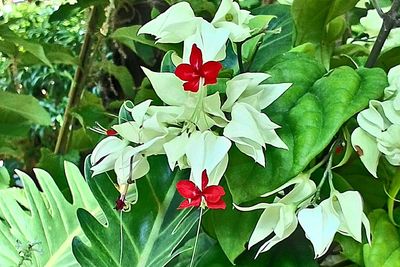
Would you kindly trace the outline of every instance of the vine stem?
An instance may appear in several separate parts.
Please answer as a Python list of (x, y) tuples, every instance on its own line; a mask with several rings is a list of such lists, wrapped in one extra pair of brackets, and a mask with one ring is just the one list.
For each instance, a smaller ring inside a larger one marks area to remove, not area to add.
[(391, 9), (385, 14), (378, 5), (377, 1), (373, 0), (372, 2), (376, 10), (383, 20), (381, 28), (376, 41), (369, 56), (365, 67), (370, 68), (374, 67), (382, 50), (384, 44), (393, 28), (399, 27), (400, 21), (398, 17), (398, 13), (400, 6), (400, 0), (394, 0), (392, 4)]
[(200, 207), (199, 218), (198, 226), (197, 230), (194, 244), (193, 251), (191, 259), (190, 266), (191, 267), (193, 266), (196, 250), (199, 236), (201, 227), (202, 218), (203, 212), (203, 208)]
[(72, 82), (68, 97), (68, 101), (64, 115), (63, 122), (58, 135), (56, 144), (54, 152), (56, 154), (65, 154), (68, 149), (68, 145), (70, 137), (72, 130), (73, 121), (74, 121), (72, 114), (73, 109), (78, 106), (82, 95), (87, 78), (90, 67), (90, 58), (93, 42), (93, 37), (99, 18), (99, 8), (94, 6), (91, 10), (88, 21), (87, 29), (84, 41), (81, 48), (79, 58), (79, 62), (75, 72), (74, 80)]

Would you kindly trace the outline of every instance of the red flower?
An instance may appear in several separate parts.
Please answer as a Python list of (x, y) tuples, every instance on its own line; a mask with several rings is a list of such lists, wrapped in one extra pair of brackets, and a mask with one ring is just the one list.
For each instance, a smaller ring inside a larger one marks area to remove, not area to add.
[(218, 62), (214, 61), (209, 61), (203, 64), (202, 52), (197, 46), (196, 44), (193, 44), (190, 56), (190, 64), (185, 64), (185, 63), (178, 65), (175, 71), (175, 75), (185, 82), (184, 85), (184, 91), (198, 92), (199, 88), (200, 79), (203, 78), (204, 84), (201, 85), (216, 84), (219, 72), (222, 68), (222, 64)]
[(202, 174), (202, 189), (200, 190), (192, 181), (186, 180), (179, 181), (176, 186), (179, 193), (182, 197), (187, 198), (179, 205), (178, 209), (182, 209), (190, 207), (200, 207), (203, 201), (206, 206), (211, 209), (225, 209), (226, 205), (222, 198), (225, 194), (224, 188), (221, 186), (211, 185), (213, 186), (207, 186), (208, 182), (208, 177), (205, 169)]

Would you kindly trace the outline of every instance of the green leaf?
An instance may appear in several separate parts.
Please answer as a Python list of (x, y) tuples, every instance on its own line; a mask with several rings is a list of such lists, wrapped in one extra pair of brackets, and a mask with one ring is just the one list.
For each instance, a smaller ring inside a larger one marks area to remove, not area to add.
[[(211, 210), (206, 214), (212, 222), (215, 234), (219, 244), (230, 261), (233, 265), (236, 258), (246, 250), (246, 246), (255, 227), (261, 213), (262, 212), (241, 212), (233, 208), (231, 196), (228, 191), (224, 198), (224, 200), (227, 205), (226, 210)], [(240, 231), (238, 231), (238, 225), (240, 225)]]
[(173, 56), (175, 52), (171, 50), (167, 52), (166, 53), (163, 58), (161, 63), (160, 72), (168, 72), (172, 73), (175, 71), (176, 67), (174, 64), (172, 60), (172, 56)]
[[(1, 246), (0, 255), (0, 266), (7, 266), (74, 266), (78, 265), (72, 253), (71, 244), (74, 235), (85, 239), (76, 216), (76, 209), (81, 208), (86, 209), (95, 216), (99, 215), (101, 211), (89, 188), (85, 182), (77, 167), (71, 163), (65, 162), (65, 168), (74, 204), (69, 203), (63, 196), (48, 173), (40, 169), (34, 170), (38, 182), (43, 190), (40, 192), (30, 176), (20, 171), (16, 171), (23, 183), (27, 203), (21, 208), (20, 200), (11, 194), (2, 194), (0, 201), (0, 242)], [(23, 259), (21, 251), (25, 252), (26, 259)], [(32, 249), (28, 248), (29, 244), (33, 244)]]
[(72, 197), (69, 190), (67, 178), (65, 174), (65, 167), (64, 162), (67, 161), (73, 162), (74, 164), (78, 164), (80, 156), (77, 151), (71, 150), (68, 154), (64, 155), (57, 155), (47, 148), (43, 147), (40, 150), (41, 156), (39, 161), (36, 167), (46, 170), (54, 179), (57, 186), (63, 194), (68, 201), (72, 201)]
[[(90, 246), (85, 245), (79, 238), (74, 239), (73, 246), (74, 255), (82, 266), (88, 266), (109, 267), (114, 266), (161, 267), (177, 255), (172, 253), (177, 247), (196, 222), (198, 218), (198, 212), (194, 212), (188, 215), (188, 211), (178, 211), (177, 207), (181, 199), (176, 192), (175, 184), (179, 179), (187, 177), (187, 172), (171, 172), (164, 156), (149, 157), (150, 171), (145, 177), (137, 180), (138, 200), (136, 204), (132, 206), (130, 213), (122, 213), (122, 227), (120, 223), (121, 214), (114, 209), (115, 202), (119, 195), (107, 174), (97, 176), (93, 178), (88, 178), (89, 185), (93, 193), (100, 204), (106, 216), (108, 223), (107, 227), (98, 223), (96, 219), (84, 210), (78, 210), (78, 218), (85, 233), (91, 242)], [(120, 245), (123, 241), (122, 264), (119, 264), (120, 258)], [(182, 222), (185, 216), (189, 217)], [(122, 230), (122, 242), (120, 238)]]
[(80, 0), (76, 3), (72, 5), (68, 3), (61, 6), (54, 13), (50, 15), (49, 19), (49, 23), (50, 22), (62, 21), (74, 16), (74, 15), (83, 10), (91, 6), (104, 5), (108, 3), (108, 1), (104, 0)]
[(281, 32), (277, 34), (271, 33), (266, 33), (262, 39), (262, 42), (258, 50), (254, 56), (254, 59), (250, 67), (249, 66), (250, 71), (259, 71), (263, 65), (276, 56), (288, 51), (292, 48), (293, 28), (293, 21), (291, 15), (289, 6), (281, 5), (268, 5), (258, 8), (254, 9), (253, 12), (255, 15), (259, 15), (263, 14), (268, 15), (274, 15), (277, 17), (270, 22), (268, 26), (268, 31), (273, 31), (281, 28)]
[(43, 46), (35, 42), (30, 41), (24, 39), (20, 37), (8, 28), (6, 24), (2, 24), (4, 25), (0, 25), (0, 37), (21, 47), (26, 51), (30, 53), (41, 61), (47, 65), (51, 67), (51, 63), (47, 57), (44, 50)]
[(335, 239), (340, 245), (342, 249), (342, 250), (341, 254), (345, 256), (346, 258), (359, 265), (360, 266), (364, 266), (363, 255), (363, 244), (360, 243), (355, 240), (351, 237), (342, 235), (340, 234), (336, 234)]
[(110, 61), (104, 61), (100, 63), (99, 64), (99, 68), (105, 72), (108, 73), (116, 78), (126, 96), (130, 96), (133, 94), (134, 86), (134, 81), (127, 67), (123, 66), (118, 66), (113, 63)]
[(4, 167), (0, 167), (0, 190), (3, 189), (8, 188), (10, 185), (10, 176), (6, 168)]
[(327, 32), (327, 25), (334, 19), (345, 13), (356, 5), (359, 0), (294, 0), (292, 7), (292, 12), (294, 23), (296, 29), (295, 44), (296, 46), (307, 42), (319, 43), (326, 38)]
[(38, 100), (32, 96), (26, 95), (13, 94), (8, 92), (0, 91), (0, 135), (21, 136), (26, 135), (27, 132), (32, 124), (46, 125), (44, 126), (50, 125), (51, 121), (49, 113), (42, 107), (40, 105)]
[(178, 51), (182, 52), (177, 45), (165, 44), (160, 43), (156, 44), (153, 40), (147, 38), (143, 35), (137, 35), (139, 28), (143, 25), (134, 25), (132, 26), (119, 28), (113, 32), (109, 37), (125, 45), (129, 48), (136, 53), (137, 49), (134, 43), (139, 43), (147, 45), (161, 50), (166, 52), (170, 50)]
[(279, 149), (268, 146), (266, 150), (266, 167), (255, 164), (253, 160), (234, 149), (230, 156), (230, 164), (227, 171), (228, 184), (235, 202), (239, 203), (251, 200), (266, 192), (271, 191), (295, 176), (306, 168), (310, 161), (326, 148), (340, 128), (347, 120), (367, 106), (370, 99), (380, 98), (387, 83), (386, 74), (380, 69), (362, 69), (354, 70), (348, 67), (340, 67), (326, 74), (322, 66), (314, 60), (300, 54), (294, 54), (288, 53), (277, 59), (269, 65), (265, 66), (273, 77), (267, 81), (271, 83), (289, 82), (293, 83), (292, 87), (281, 97), (265, 110), (266, 114), (276, 123), (282, 127), (277, 132), (290, 149), (286, 150)]
[(384, 210), (375, 210), (369, 214), (369, 218), (371, 225), (372, 241), (371, 245), (367, 244), (363, 245), (364, 261), (366, 267), (376, 267), (374, 266), (389, 267), (398, 266), (400, 259), (400, 237), (398, 229), (391, 223), (387, 214)]

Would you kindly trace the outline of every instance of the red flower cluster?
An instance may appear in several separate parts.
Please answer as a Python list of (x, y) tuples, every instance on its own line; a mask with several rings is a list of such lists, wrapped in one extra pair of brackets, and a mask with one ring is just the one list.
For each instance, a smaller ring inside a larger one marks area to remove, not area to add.
[(200, 80), (202, 77), (204, 80), (204, 85), (216, 83), (219, 72), (222, 68), (222, 64), (218, 62), (214, 61), (209, 61), (204, 64), (203, 63), (202, 53), (195, 43), (193, 44), (190, 56), (190, 64), (185, 63), (178, 65), (175, 71), (175, 75), (185, 82), (184, 85), (184, 90), (187, 91), (196, 92), (199, 90)]
[(192, 181), (186, 180), (179, 181), (176, 186), (179, 193), (182, 197), (186, 198), (180, 205), (177, 209), (182, 209), (192, 207), (200, 207), (203, 200), (204, 200), (206, 206), (211, 209), (225, 209), (226, 205), (222, 198), (225, 194), (224, 188), (221, 186), (211, 185), (213, 186), (207, 186), (209, 180), (205, 169), (202, 174), (202, 189), (200, 190)]

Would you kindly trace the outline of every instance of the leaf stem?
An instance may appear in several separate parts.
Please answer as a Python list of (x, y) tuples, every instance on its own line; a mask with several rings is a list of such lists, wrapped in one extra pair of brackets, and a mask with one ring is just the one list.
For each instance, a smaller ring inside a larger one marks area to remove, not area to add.
[(203, 212), (203, 208), (200, 208), (199, 217), (198, 227), (197, 230), (194, 244), (193, 251), (191, 259), (190, 266), (191, 267), (193, 266), (196, 250), (199, 236), (201, 227), (202, 218)]
[(389, 35), (392, 29), (396, 27), (400, 24), (400, 20), (398, 18), (398, 11), (400, 7), (400, 0), (394, 0), (391, 8), (388, 12), (384, 13), (379, 6), (376, 1), (373, 0), (372, 2), (379, 15), (381, 16), (383, 20), (381, 28), (376, 41), (369, 56), (365, 67), (370, 68), (374, 67), (382, 50), (383, 46)]
[(92, 49), (93, 41), (93, 37), (99, 18), (100, 20), (99, 11), (99, 7), (94, 6), (91, 10), (88, 21), (87, 32), (86, 30), (85, 38), (80, 51), (79, 59), (79, 63), (75, 72), (74, 80), (72, 82), (68, 97), (68, 103), (64, 114), (63, 123), (60, 129), (57, 140), (54, 152), (56, 154), (65, 154), (68, 149), (68, 145), (70, 137), (72, 130), (73, 120), (73, 109), (78, 106), (82, 95), (87, 78), (90, 67), (90, 57)]
[(239, 42), (241, 43), (237, 43), (237, 52), (239, 68), (239, 73), (244, 73), (243, 59), (242, 56), (242, 48), (243, 42)]

